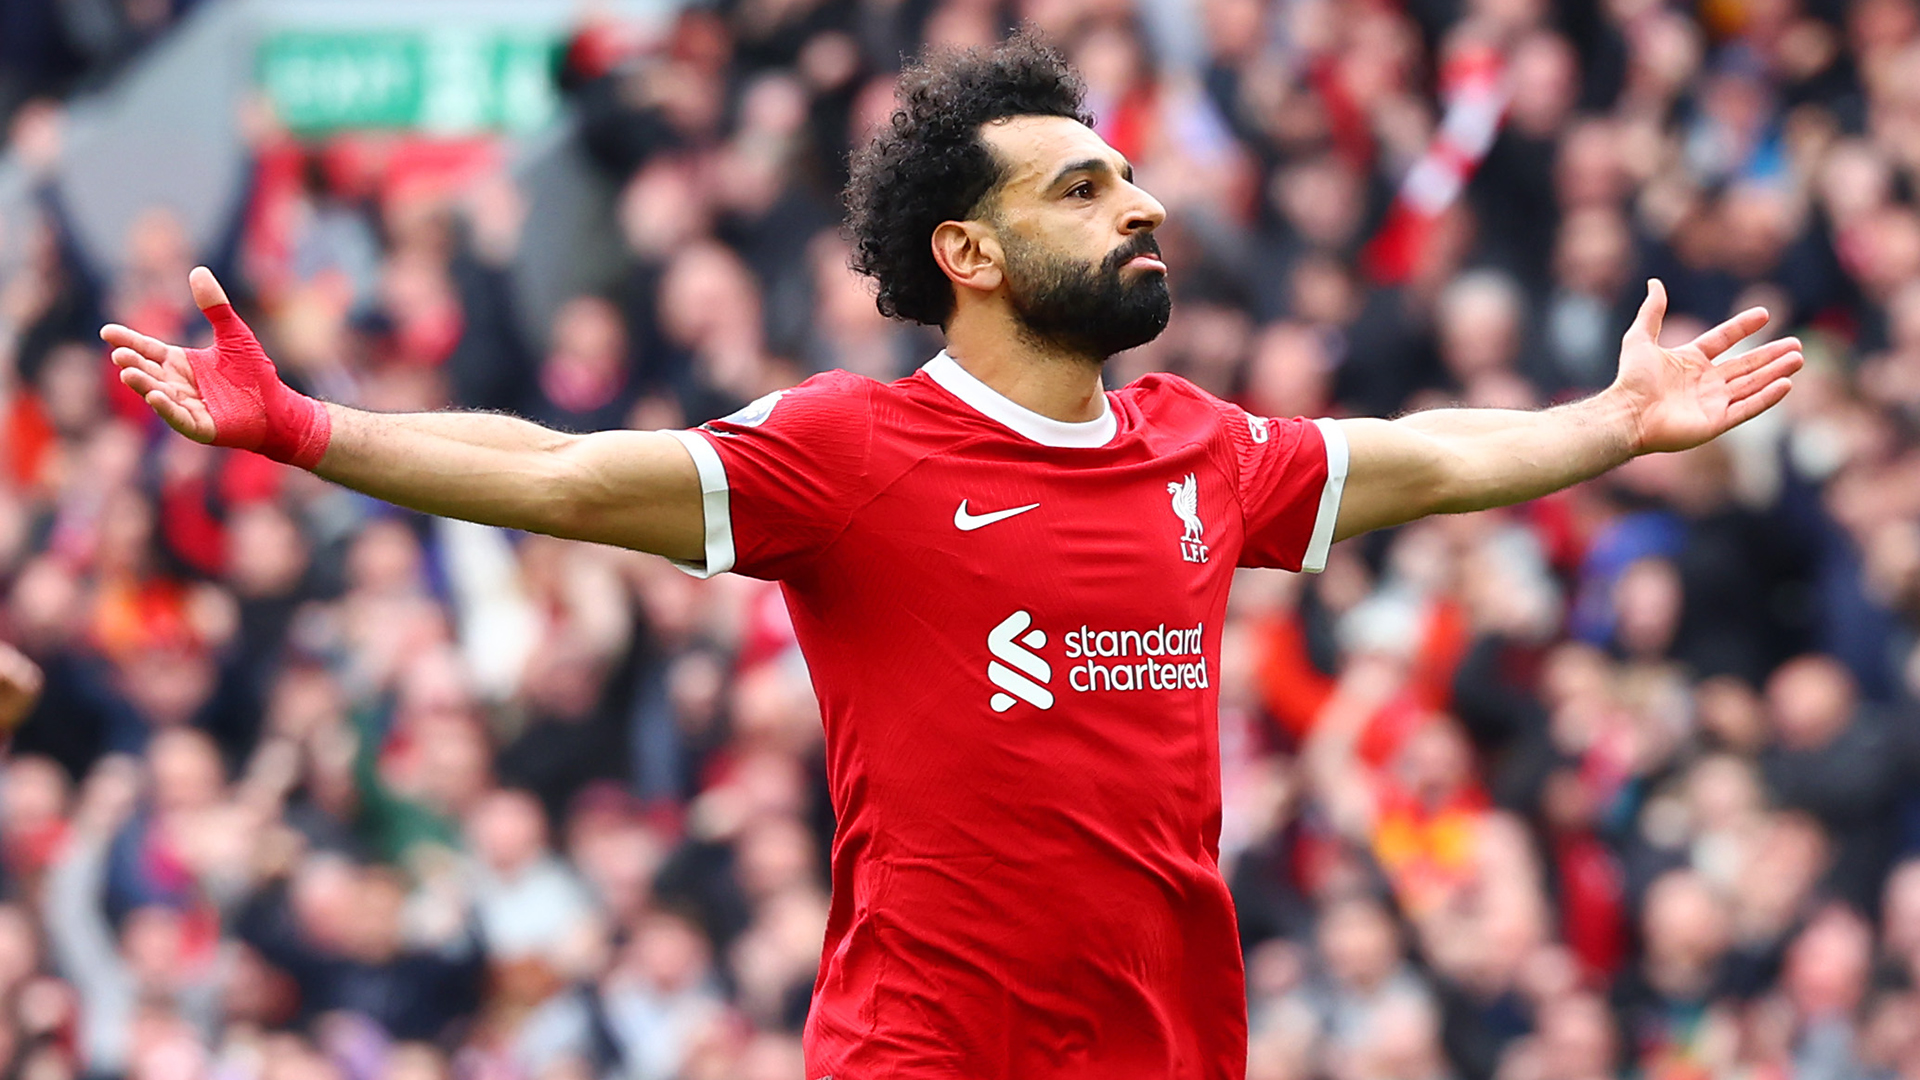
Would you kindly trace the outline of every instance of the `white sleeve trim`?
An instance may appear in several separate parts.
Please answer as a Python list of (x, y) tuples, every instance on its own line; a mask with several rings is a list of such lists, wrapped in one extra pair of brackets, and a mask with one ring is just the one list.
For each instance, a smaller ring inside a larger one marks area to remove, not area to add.
[(687, 450), (695, 463), (701, 486), (705, 537), (705, 559), (703, 564), (670, 559), (674, 566), (695, 577), (705, 579), (732, 569), (735, 562), (735, 550), (731, 528), (729, 489), (724, 465), (719, 455), (703, 433), (691, 430), (671, 430), (666, 433), (678, 439)]
[(1337, 421), (1323, 418), (1314, 421), (1321, 431), (1327, 454), (1327, 473), (1313, 530), (1302, 563), (1302, 572), (1317, 573), (1324, 571), (1333, 539), (1344, 485), (1349, 467), (1349, 444)]

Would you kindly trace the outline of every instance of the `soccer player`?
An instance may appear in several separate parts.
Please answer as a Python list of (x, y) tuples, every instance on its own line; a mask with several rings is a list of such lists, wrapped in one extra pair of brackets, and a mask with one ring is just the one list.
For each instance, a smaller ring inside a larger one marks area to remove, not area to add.
[(993, 51), (944, 54), (904, 73), (898, 112), (856, 158), (848, 191), (856, 268), (874, 279), (885, 314), (942, 327), (949, 348), (892, 385), (829, 372), (692, 431), (564, 434), (493, 414), (376, 415), (299, 396), (286, 386), (205, 268), (190, 282), (217, 335), (210, 349), (186, 350), (114, 325), (102, 330), (124, 379), (175, 429), (201, 442), (252, 449), (417, 511), (661, 553), (697, 576), (731, 571), (781, 582), (822, 708), (834, 811), (831, 917), (805, 1034), (808, 1080), (1218, 1080), (1246, 1070), (1246, 1004), (1233, 909), (1216, 862), (1220, 799), (1216, 712), (1222, 615), (1236, 566), (1319, 571), (1336, 540), (1427, 515), (1515, 504), (1594, 476), (1638, 454), (1694, 447), (1781, 401), (1802, 358), (1789, 338), (1721, 359), (1767, 320), (1748, 310), (1675, 350), (1656, 344), (1666, 299), (1656, 282), (1624, 339), (1616, 383), (1593, 398), (1542, 412), (1438, 409), (1390, 421), (1259, 418), (1165, 374), (1104, 390), (1102, 362), (1163, 330), (1171, 302), (1154, 232), (1166, 214), (1084, 116), (1080, 81), (1056, 54), (1024, 35)]

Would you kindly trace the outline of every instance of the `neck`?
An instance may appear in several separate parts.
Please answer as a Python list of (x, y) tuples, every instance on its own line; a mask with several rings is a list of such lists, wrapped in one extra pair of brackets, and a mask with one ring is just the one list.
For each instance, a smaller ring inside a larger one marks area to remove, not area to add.
[(1014, 403), (1050, 419), (1073, 423), (1098, 419), (1106, 410), (1101, 361), (1063, 350), (1023, 332), (1007, 312), (976, 310), (956, 312), (946, 329), (949, 355), (974, 377)]

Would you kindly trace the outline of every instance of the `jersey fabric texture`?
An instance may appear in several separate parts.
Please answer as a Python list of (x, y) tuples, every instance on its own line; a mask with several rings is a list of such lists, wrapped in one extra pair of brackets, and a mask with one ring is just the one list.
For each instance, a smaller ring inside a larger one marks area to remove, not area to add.
[(1217, 863), (1220, 810), (1217, 704), (1222, 619), (1235, 567), (1323, 568), (1347, 468), (1347, 443), (1333, 422), (1254, 417), (1174, 376), (1153, 375), (1106, 395), (1107, 414), (1085, 424), (1053, 421), (1003, 398), (943, 353), (914, 375), (888, 385), (843, 373), (827, 373), (680, 437), (695, 458), (706, 499), (706, 561), (690, 573), (736, 572), (780, 581), (822, 710), (833, 808), (832, 899), (823, 957), (804, 1036), (809, 1080), (1226, 1080), (1246, 1073), (1246, 998), (1234, 911)]

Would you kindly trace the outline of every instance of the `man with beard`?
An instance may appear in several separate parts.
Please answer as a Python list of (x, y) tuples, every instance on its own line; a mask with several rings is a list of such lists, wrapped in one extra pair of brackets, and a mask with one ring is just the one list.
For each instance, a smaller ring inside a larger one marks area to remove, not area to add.
[(1088, 124), (1077, 76), (1042, 44), (1022, 35), (996, 50), (940, 55), (903, 75), (899, 110), (855, 160), (848, 192), (855, 267), (874, 278), (885, 314), (943, 327), (949, 349), (892, 385), (829, 372), (694, 431), (559, 434), (498, 414), (375, 415), (300, 397), (285, 387), (204, 269), (192, 283), (217, 332), (215, 347), (191, 352), (108, 326), (122, 375), (173, 427), (198, 440), (252, 448), (356, 489), (418, 510), (664, 554), (700, 576), (731, 571), (780, 581), (822, 706), (836, 829), (831, 915), (805, 1036), (809, 1080), (1239, 1078), (1246, 1064), (1246, 1001), (1231, 902), (1217, 866), (1220, 796), (1216, 711), (1222, 617), (1235, 566), (1320, 570), (1334, 540), (1416, 517), (1514, 503), (1589, 478), (1639, 453), (1692, 447), (1778, 402), (1800, 362), (1797, 342), (1779, 340), (1717, 365), (1712, 360), (1765, 322), (1752, 310), (1675, 351), (1655, 345), (1664, 299), (1656, 285), (1623, 344), (1619, 380), (1600, 396), (1542, 413), (1442, 410), (1389, 421), (1258, 418), (1165, 374), (1106, 391), (1102, 362), (1163, 330), (1171, 302), (1153, 234), (1165, 212)]

